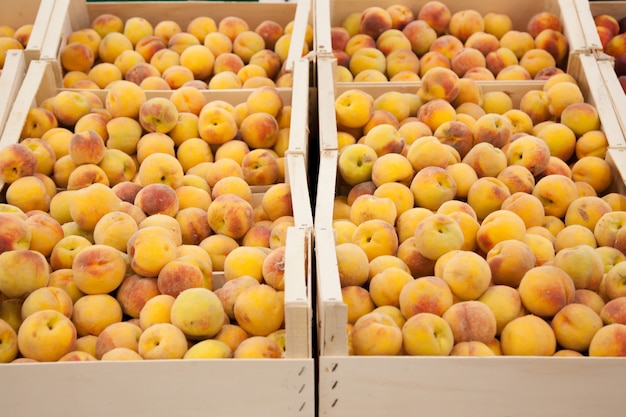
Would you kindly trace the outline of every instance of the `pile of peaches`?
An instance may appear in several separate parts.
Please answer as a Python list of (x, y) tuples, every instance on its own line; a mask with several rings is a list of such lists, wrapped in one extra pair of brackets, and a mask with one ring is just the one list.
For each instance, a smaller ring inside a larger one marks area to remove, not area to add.
[(26, 48), (33, 28), (33, 24), (25, 24), (18, 27), (14, 27), (9, 25), (0, 25), (0, 73), (4, 66), (7, 51), (10, 50), (17, 49), (22, 50)]
[(563, 72), (550, 76), (540, 87), (527, 90), (517, 106), (504, 91), (484, 91), (477, 81), (461, 77), (450, 68), (429, 69), (415, 93), (401, 93), (392, 89), (371, 94), (364, 88), (341, 89), (335, 99), (338, 144), (337, 187), (334, 199), (333, 221), (339, 277), (347, 312), (349, 352), (354, 355), (446, 355), (626, 356), (626, 321), (625, 252), (626, 198), (614, 190), (612, 169), (606, 159), (607, 143), (596, 107), (586, 102), (575, 78)]
[[(264, 85), (283, 87), (292, 87), (291, 73), (285, 71), (285, 62), (288, 56), (292, 37), (293, 21), (284, 27), (275, 21), (267, 20), (253, 28), (241, 17), (229, 16), (217, 22), (209, 16), (197, 16), (185, 28), (173, 20), (164, 20), (154, 25), (146, 19), (138, 16), (124, 20), (113, 14), (103, 14), (94, 18), (90, 27), (75, 30), (68, 36), (66, 44), (60, 49), (60, 62), (63, 72), (63, 87), (71, 88), (105, 89), (112, 82), (118, 80), (129, 80), (149, 90), (173, 90), (185, 85), (191, 85), (201, 89), (227, 89), (254, 88)], [(306, 54), (312, 46), (312, 27), (308, 29), (302, 55)]]
[(339, 64), (339, 81), (345, 82), (418, 81), (431, 68), (444, 66), (453, 70), (458, 76), (481, 80), (522, 80), (545, 79), (548, 75), (542, 70), (554, 67), (565, 68), (569, 48), (568, 41), (563, 32), (563, 23), (558, 15), (545, 11), (533, 15), (528, 22), (526, 31), (515, 29), (510, 16), (500, 13), (490, 13), (483, 15), (472, 8), (452, 13), (446, 4), (436, 0), (427, 2), (416, 12), (404, 5), (394, 5), (387, 7), (369, 7), (362, 11), (349, 14), (339, 25), (331, 27), (331, 40), (333, 53)]
[(284, 304), (284, 275), (286, 232), (294, 223), (290, 184), (284, 182), (284, 154), (288, 144), (291, 106), (284, 103), (277, 88), (270, 86), (258, 87), (239, 105), (220, 100), (207, 100), (196, 87), (182, 87), (166, 97), (147, 98), (142, 88), (131, 81), (119, 80), (106, 93), (105, 100), (88, 90), (61, 90), (29, 111), (19, 143), (4, 144), (0, 152), (0, 183), (3, 189), (3, 201), (0, 205), (0, 362), (127, 360), (207, 358), (283, 358), (285, 350)]
[(626, 90), (626, 18), (618, 19), (611, 15), (607, 14), (599, 14), (594, 17), (594, 23), (605, 53), (614, 58), (614, 66), (616, 74), (625, 92)]

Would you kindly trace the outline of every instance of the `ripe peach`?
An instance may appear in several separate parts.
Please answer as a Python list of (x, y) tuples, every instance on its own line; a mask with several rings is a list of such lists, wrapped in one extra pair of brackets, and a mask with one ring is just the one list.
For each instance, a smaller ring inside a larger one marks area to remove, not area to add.
[(548, 318), (552, 317), (562, 308), (573, 301), (575, 289), (574, 283), (571, 277), (564, 271), (555, 266), (549, 265), (537, 266), (526, 272), (519, 285), (518, 290), (525, 308), (531, 313), (539, 316)]
[(426, 312), (422, 312), (414, 315), (407, 319), (402, 328), (402, 338), (404, 351), (409, 355), (447, 356), (451, 353), (454, 343), (454, 335), (449, 323), (440, 316)]
[(500, 335), (500, 342), (503, 354), (508, 355), (539, 356), (550, 356), (554, 354), (556, 350), (556, 337), (550, 325), (543, 319), (538, 316), (532, 314), (528, 314), (514, 319), (505, 326)]
[(497, 327), (496, 318), (493, 312), (487, 304), (476, 300), (469, 300), (467, 301), (460, 301), (453, 304), (443, 313), (442, 318), (449, 324), (453, 334), (455, 343), (469, 341), (477, 341), (489, 344), (496, 335)]
[(590, 343), (588, 351), (589, 356), (624, 356), (626, 348), (624, 346), (623, 340), (626, 333), (626, 325), (618, 323), (614, 323), (612, 324), (606, 325), (597, 331)]

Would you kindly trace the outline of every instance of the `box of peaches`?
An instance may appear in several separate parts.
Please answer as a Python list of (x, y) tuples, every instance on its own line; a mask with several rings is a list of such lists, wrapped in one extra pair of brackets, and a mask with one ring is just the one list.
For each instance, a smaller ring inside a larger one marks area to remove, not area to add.
[[(312, 219), (307, 179), (310, 61), (306, 58), (293, 61), (289, 88), (268, 82), (251, 88), (210, 89), (200, 84), (209, 78), (194, 75), (197, 82), (163, 90), (135, 79), (110, 79), (102, 89), (91, 83), (60, 87), (55, 60), (32, 60), (17, 94), (0, 141), (0, 359), (6, 379), (0, 390), (11, 399), (13, 416), (48, 415), (139, 415), (146, 412), (165, 416), (183, 412), (187, 415), (264, 413), (270, 415), (314, 415), (314, 367), (311, 342), (311, 249)], [(169, 15), (173, 17), (202, 15), (192, 2), (185, 2)]]
[[(499, 416), (620, 415), (620, 401), (603, 395), (626, 369), (626, 319), (619, 312), (626, 303), (623, 281), (625, 249), (619, 236), (625, 233), (624, 137), (595, 56), (582, 50), (568, 55), (568, 64), (540, 79), (478, 80), (467, 76), (447, 60), (409, 81), (377, 79), (374, 83), (342, 77), (341, 53), (317, 57), (321, 146), (319, 183), (336, 185), (317, 189), (315, 212), (315, 244), (317, 268), (320, 412), (326, 415), (402, 415), (418, 409), (425, 415)], [(356, 49), (347, 66), (363, 72), (381, 63)], [(330, 2), (345, 14), (332, 17), (337, 23), (350, 13), (361, 10), (361, 31), (366, 13), (355, 2)], [(415, 17), (419, 16), (421, 4), (408, 7)], [(326, 87), (320, 80), (334, 77), (334, 85)], [(398, 44), (407, 40), (396, 32)], [(468, 3), (454, 5), (460, 12)], [(450, 26), (456, 13), (450, 10)]]
[(2, 1), (3, 16), (0, 20), (0, 92), (0, 133), (1, 133), (12, 103), (23, 78), (28, 62), (33, 59), (38, 59), (54, 4), (54, 0), (29, 0), (18, 3), (7, 1)]
[(604, 82), (607, 86), (616, 112), (624, 132), (626, 132), (626, 118), (622, 109), (626, 106), (626, 55), (626, 2), (616, 1), (614, 2), (598, 2), (580, 3), (579, 8), (579, 15), (583, 23), (583, 30), (588, 45), (596, 54)]

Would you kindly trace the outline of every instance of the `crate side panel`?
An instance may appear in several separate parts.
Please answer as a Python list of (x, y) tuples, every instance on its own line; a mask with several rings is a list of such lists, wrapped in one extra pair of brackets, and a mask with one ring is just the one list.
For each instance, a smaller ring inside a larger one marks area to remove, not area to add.
[(626, 361), (619, 358), (540, 358), (506, 357), (477, 358), (393, 357), (351, 358), (321, 357), (320, 362), (320, 416), (336, 416), (357, 415), (361, 416), (400, 415), (417, 413), (424, 415), (482, 417), (523, 417), (527, 416), (546, 417), (568, 416), (581, 417), (592, 415), (611, 417), (620, 417), (623, 413), (614, 384), (626, 370)]

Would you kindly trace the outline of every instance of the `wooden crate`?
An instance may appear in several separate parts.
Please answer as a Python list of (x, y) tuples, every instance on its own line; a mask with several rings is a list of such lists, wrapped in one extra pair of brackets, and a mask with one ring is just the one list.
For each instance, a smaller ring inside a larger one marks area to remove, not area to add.
[(28, 0), (17, 2), (6, 0), (0, 1), (0, 7), (3, 11), (3, 16), (0, 20), (0, 25), (9, 25), (15, 29), (22, 25), (29, 24), (33, 24), (33, 28), (29, 40), (28, 44), (24, 51), (26, 63), (33, 59), (38, 59), (41, 51), (48, 27), (53, 8), (55, 4), (55, 0)]
[(589, 46), (594, 49), (602, 79), (608, 91), (613, 106), (616, 113), (623, 132), (626, 132), (626, 116), (623, 111), (626, 105), (626, 94), (624, 94), (623, 89), (618, 80), (614, 68), (614, 58), (602, 52), (603, 50), (601, 42), (598, 36), (593, 17), (600, 14), (608, 14), (618, 19), (626, 18), (626, 2), (622, 1), (610, 1), (592, 2), (580, 1), (579, 10), (579, 14), (580, 18), (583, 23), (583, 31)]
[[(285, 156), (285, 181), (291, 184), (295, 225), (287, 231), (285, 278), (285, 307), (286, 357), (278, 360), (179, 360), (135, 361), (122, 364), (114, 362), (74, 363), (2, 364), (2, 370), (8, 377), (0, 386), (3, 397), (7, 399), (5, 406), (14, 417), (39, 415), (60, 416), (90, 414), (96, 416), (138, 416), (142, 414), (200, 416), (212, 413), (223, 415), (242, 415), (250, 413), (283, 416), (313, 416), (315, 412), (315, 375), (312, 348), (312, 217), (309, 199), (305, 158), (304, 153), (288, 151)], [(0, 140), (0, 148), (18, 141), (27, 110), (58, 92), (50, 61), (36, 60), (31, 63), (8, 119), (7, 126)], [(237, 103), (246, 98), (250, 91), (218, 92), (206, 90), (207, 97)], [(252, 204), (259, 205), (268, 186), (254, 186)], [(216, 271), (214, 275), (214, 288), (219, 288), (224, 282), (224, 274)], [(308, 134), (307, 126), (292, 129), (292, 135)], [(291, 104), (291, 91), (282, 91), (285, 104)], [(147, 92), (148, 97), (163, 96), (163, 92)], [(43, 401), (32, 401), (33, 395)], [(99, 91), (103, 98), (106, 91)]]
[(116, 15), (125, 20), (131, 17), (143, 17), (154, 25), (164, 19), (174, 20), (184, 29), (193, 18), (200, 16), (210, 16), (217, 22), (228, 16), (242, 17), (253, 28), (266, 19), (272, 19), (284, 26), (291, 21), (295, 21), (288, 57), (285, 65), (288, 70), (292, 69), (296, 60), (300, 59), (305, 41), (306, 27), (312, 20), (310, 12), (310, 0), (300, 0), (295, 3), (263, 3), (190, 1), (180, 0), (160, 2), (156, 1), (140, 1), (120, 2), (116, 1), (90, 2), (83, 0), (55, 0), (55, 5), (51, 21), (55, 23), (50, 28), (41, 51), (41, 58), (57, 62), (54, 67), (58, 85), (62, 86), (62, 69), (60, 65), (59, 54), (71, 32), (78, 29), (89, 27), (93, 19), (100, 14), (109, 13)]
[[(574, 2), (579, 0), (555, 0), (533, 1), (527, 2), (522, 6), (518, 3), (514, 2), (470, 0), (472, 1), (443, 1), (453, 13), (461, 10), (474, 9), (483, 14), (490, 12), (504, 13), (512, 17), (514, 30), (526, 30), (527, 23), (531, 16), (540, 11), (549, 11), (559, 15), (564, 23), (564, 32), (569, 42), (571, 54), (585, 51), (587, 47), (582, 34)], [(344, 18), (353, 12), (359, 12), (371, 6), (387, 7), (391, 5), (398, 4), (409, 6), (415, 13), (427, 0), (414, 1), (406, 0), (321, 0), (315, 2), (316, 50), (318, 54), (332, 54), (330, 31), (331, 26), (339, 26)]]
[[(626, 16), (626, 2), (622, 1), (595, 1), (575, 0), (578, 15), (583, 33), (584, 40), (589, 50), (599, 53), (603, 50), (602, 44), (596, 29), (594, 21), (594, 16), (601, 14), (609, 14), (619, 19)], [(602, 53), (600, 57), (602, 60)]]
[[(318, 90), (320, 130), (319, 138), (321, 150), (332, 150), (337, 148), (336, 123), (334, 104), (334, 98), (348, 89), (355, 88), (361, 89), (376, 96), (390, 89), (397, 91), (415, 93), (419, 87), (421, 83), (393, 83), (393, 87), (388, 83), (330, 83), (321, 81), (334, 78), (336, 62), (333, 58), (319, 58), (317, 68), (319, 86)], [(571, 56), (568, 70), (578, 81), (586, 101), (596, 106), (599, 112), (603, 129), (611, 147), (626, 146), (625, 135), (620, 126), (617, 113), (611, 100), (612, 92), (605, 84), (595, 56), (591, 54), (577, 54)], [(498, 81), (478, 81), (484, 92), (491, 91), (506, 91), (511, 97), (516, 106), (524, 93), (530, 89), (541, 89), (543, 81), (519, 81), (506, 83)]]
[(0, 90), (2, 93), (0, 96), (0, 135), (3, 130), (14, 100), (20, 87), (26, 71), (26, 62), (25, 55), (23, 50), (11, 50), (6, 53), (5, 64), (0, 75)]
[[(367, 416), (417, 414), (443, 416), (520, 417), (532, 415), (541, 417), (602, 415), (616, 417), (622, 415), (620, 402), (616, 398), (615, 383), (626, 370), (626, 361), (622, 358), (583, 358), (498, 356), (488, 358), (466, 357), (352, 356), (348, 355), (347, 307), (342, 298), (335, 248), (335, 236), (332, 223), (335, 195), (342, 193), (327, 186), (318, 188), (315, 211), (315, 240), (319, 366), (319, 416)], [(578, 63), (572, 67), (588, 101), (592, 99), (602, 115), (603, 128), (613, 142), (606, 159), (613, 168), (614, 180), (611, 190), (624, 194), (625, 189), (626, 150), (622, 147), (623, 137), (603, 84), (593, 55), (581, 54), (575, 57)], [(320, 136), (321, 146), (318, 184), (338, 184), (337, 166), (339, 155), (331, 111), (320, 117)], [(484, 86), (509, 92), (516, 102), (523, 92), (533, 87), (533, 83), (516, 83)], [(335, 91), (329, 91), (320, 83), (320, 112), (332, 107), (332, 100), (345, 86), (335, 84)], [(415, 92), (412, 86), (406, 90), (399, 86), (386, 84), (362, 88), (375, 97), (389, 90)], [(333, 60), (318, 59), (318, 74), (332, 74)]]

